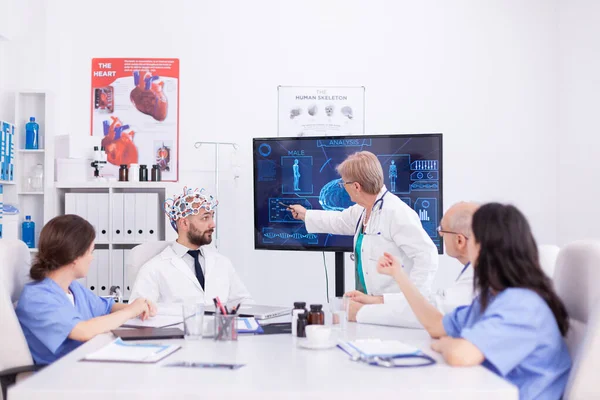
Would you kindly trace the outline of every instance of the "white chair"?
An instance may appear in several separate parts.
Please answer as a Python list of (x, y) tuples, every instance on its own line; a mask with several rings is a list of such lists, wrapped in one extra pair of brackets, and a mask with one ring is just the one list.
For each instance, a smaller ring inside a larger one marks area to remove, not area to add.
[(19, 240), (2, 239), (0, 243), (0, 317), (2, 333), (2, 340), (0, 340), (0, 381), (3, 399), (7, 398), (6, 393), (9, 386), (29, 375), (33, 371), (39, 370), (40, 366), (34, 365), (26, 340), (14, 310), (15, 305), (23, 289), (24, 284), (29, 280), (28, 276), (30, 267), (30, 253), (25, 243)]
[(540, 263), (542, 269), (548, 277), (553, 278), (557, 259), (560, 249), (557, 245), (539, 245), (538, 248)]
[(573, 362), (572, 368), (564, 396), (564, 400), (595, 399), (600, 398), (600, 389), (597, 383), (597, 378), (600, 367), (600, 241), (587, 240), (574, 242), (564, 247), (560, 252), (557, 259), (554, 280), (556, 291), (564, 303), (570, 318), (570, 328), (566, 340)]
[(167, 246), (171, 245), (172, 242), (160, 241), (154, 241), (141, 244), (135, 247), (130, 251), (129, 255), (125, 260), (125, 269), (130, 287), (132, 288), (140, 268), (153, 257), (161, 253)]

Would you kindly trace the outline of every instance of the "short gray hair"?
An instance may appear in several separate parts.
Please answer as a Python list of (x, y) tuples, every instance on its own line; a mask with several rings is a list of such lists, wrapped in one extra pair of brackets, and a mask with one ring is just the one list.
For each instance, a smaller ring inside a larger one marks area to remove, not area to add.
[(468, 237), (472, 237), (472, 219), (474, 214), (477, 210), (479, 208), (479, 204), (472, 202), (459, 202), (452, 207), (457, 209), (450, 217), (448, 230), (450, 229), (458, 233), (460, 233)]
[(341, 164), (337, 166), (337, 171), (340, 175), (360, 184), (362, 188), (366, 193), (373, 194), (378, 194), (384, 185), (384, 180), (382, 166), (376, 155), (367, 151), (361, 151), (348, 156)]

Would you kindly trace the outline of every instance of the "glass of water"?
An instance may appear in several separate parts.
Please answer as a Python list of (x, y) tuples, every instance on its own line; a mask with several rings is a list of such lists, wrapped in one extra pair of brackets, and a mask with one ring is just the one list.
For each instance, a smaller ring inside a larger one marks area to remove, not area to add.
[(182, 307), (184, 326), (184, 335), (186, 340), (198, 340), (202, 338), (204, 325), (204, 303), (184, 303)]
[(338, 297), (331, 299), (329, 304), (332, 317), (332, 324), (334, 328), (338, 328), (344, 332), (347, 328), (348, 315), (349, 299), (346, 297)]

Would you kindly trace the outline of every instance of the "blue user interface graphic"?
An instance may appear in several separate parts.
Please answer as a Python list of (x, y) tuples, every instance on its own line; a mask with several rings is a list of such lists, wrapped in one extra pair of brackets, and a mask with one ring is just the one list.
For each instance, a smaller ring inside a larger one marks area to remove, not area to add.
[(422, 225), (442, 254), (442, 241), (436, 230), (442, 215), (442, 134), (425, 134), (420, 135), (379, 135), (338, 137), (278, 138), (254, 139), (253, 147), (254, 161), (255, 237), (255, 247), (261, 249), (334, 251), (352, 251), (353, 236), (308, 233), (303, 221), (295, 220), (288, 209), (288, 205), (299, 204), (310, 210), (342, 211), (354, 204), (335, 168), (350, 154), (365, 150), (374, 153), (378, 158), (383, 168), (384, 182), (389, 192), (386, 196), (396, 195), (419, 216)]

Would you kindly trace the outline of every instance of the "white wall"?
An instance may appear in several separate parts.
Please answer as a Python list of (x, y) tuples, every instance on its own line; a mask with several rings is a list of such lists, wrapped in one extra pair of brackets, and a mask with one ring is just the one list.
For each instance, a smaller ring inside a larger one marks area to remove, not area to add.
[(560, 63), (559, 97), (560, 103), (559, 160), (560, 168), (558, 176), (558, 240), (561, 245), (574, 240), (600, 237), (600, 213), (598, 209), (600, 202), (600, 133), (599, 129), (600, 97), (600, 25), (597, 18), (600, 13), (600, 2), (592, 0), (562, 0), (560, 4), (560, 51), (559, 55)]
[[(48, 3), (47, 16), (45, 86), (56, 94), (59, 124), (56, 134), (89, 135), (90, 66), (92, 57), (177, 57), (181, 59), (180, 166), (181, 183), (212, 187), (212, 157), (209, 151), (199, 152), (192, 147), (196, 140), (234, 141), (241, 145), (235, 162), (242, 166), (242, 176), (235, 182), (230, 171), (222, 173), (219, 224), (222, 252), (231, 258), (259, 303), (290, 304), (293, 300), (325, 301), (322, 254), (254, 251), (253, 244), (251, 137), (277, 135), (277, 85), (364, 85), (366, 89), (366, 123), (368, 132), (444, 132), (445, 206), (463, 199), (512, 201), (527, 214), (540, 243), (556, 242), (557, 182), (557, 10), (554, 3), (543, 0), (478, 1), (338, 0), (223, 2), (173, 0), (169, 2), (149, 0), (143, 3), (106, 0), (101, 3), (66, 0)], [(447, 283), (458, 268), (457, 262), (442, 258), (439, 284)], [(231, 171), (230, 151), (223, 150), (221, 168)], [(333, 257), (329, 255), (330, 285), (333, 289)], [(354, 280), (349, 266), (348, 281)]]
[(4, 18), (10, 21), (10, 37), (8, 41), (0, 41), (0, 119), (14, 122), (15, 100), (14, 92), (18, 90), (34, 90), (43, 91), (47, 89), (46, 39), (46, 0), (0, 0), (9, 11), (10, 18)]

